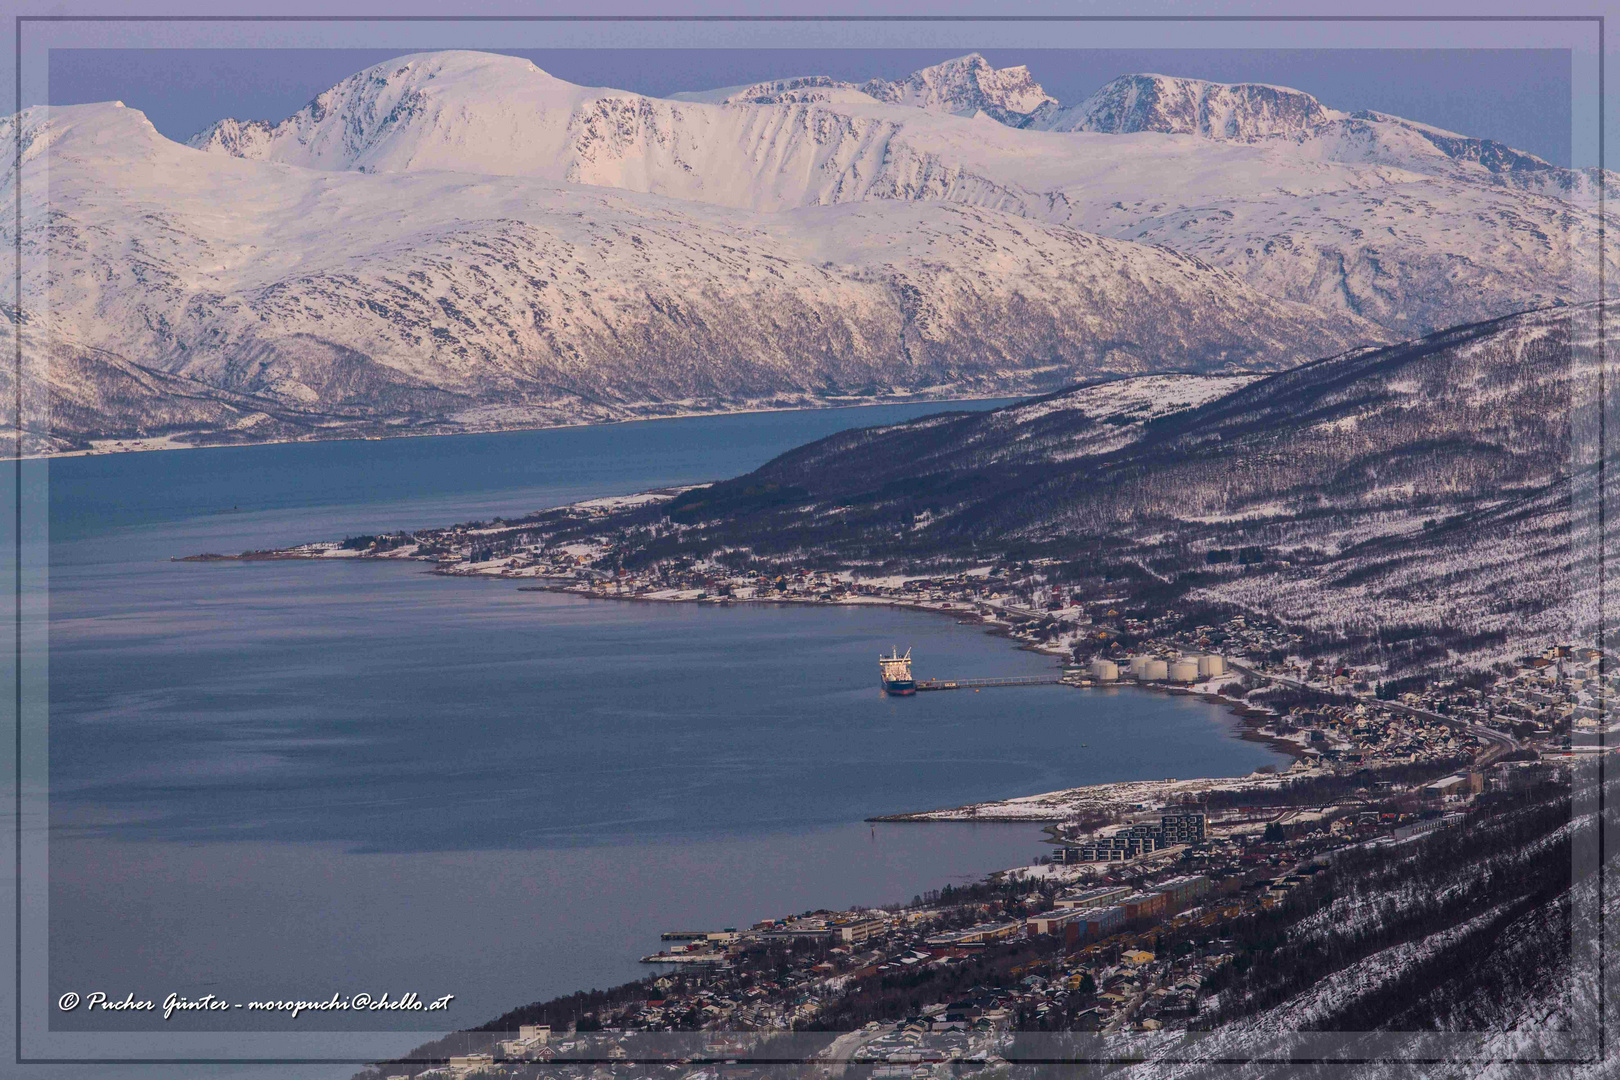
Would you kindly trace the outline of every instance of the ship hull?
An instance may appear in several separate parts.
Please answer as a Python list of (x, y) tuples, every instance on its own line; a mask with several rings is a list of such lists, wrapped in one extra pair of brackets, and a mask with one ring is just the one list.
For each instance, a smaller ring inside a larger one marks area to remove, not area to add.
[(909, 696), (916, 693), (916, 686), (913, 680), (887, 680), (882, 683), (882, 688), (885, 693), (892, 696)]

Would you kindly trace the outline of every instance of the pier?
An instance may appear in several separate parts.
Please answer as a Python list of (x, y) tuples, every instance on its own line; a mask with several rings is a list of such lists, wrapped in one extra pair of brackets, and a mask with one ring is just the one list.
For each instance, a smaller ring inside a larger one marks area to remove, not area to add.
[(1061, 675), (963, 679), (916, 679), (916, 690), (920, 692), (1019, 686), (1046, 685), (1060, 684), (1064, 679)]

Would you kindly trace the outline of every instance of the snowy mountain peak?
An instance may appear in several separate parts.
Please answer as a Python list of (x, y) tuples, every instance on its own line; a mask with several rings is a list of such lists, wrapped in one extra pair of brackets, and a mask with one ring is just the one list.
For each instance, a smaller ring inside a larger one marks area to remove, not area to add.
[(669, 96), (674, 101), (719, 104), (794, 104), (820, 102), (871, 103), (873, 99), (860, 87), (853, 83), (826, 76), (804, 76), (766, 81), (706, 91), (679, 92)]
[(49, 202), (24, 200), (29, 228), (49, 229), (50, 258), (23, 267), (52, 288), (51, 331), (80, 347), (76, 431), (109, 431), (108, 410), (131, 425), (216, 427), (248, 413), (279, 416), (281, 438), (364, 401), (375, 418), (521, 407), (547, 422), (849, 389), (1025, 391), (1096, 375), (1286, 365), (1327, 351), (1579, 298), (1570, 253), (1597, 231), (1594, 211), (1560, 198), (1588, 180), (1500, 146), (1379, 114), (1337, 114), (1297, 91), (1135, 75), (1094, 94), (1082, 116), (1058, 108), (1022, 68), (998, 69), (972, 54), (888, 83), (789, 78), (765, 89), (802, 100), (733, 100), (743, 87), (675, 100), (569, 84), (516, 57), (460, 52), (403, 56), (344, 79), (281, 123), (225, 120), (184, 147), (162, 137), (139, 111), (108, 104), (31, 109), (15, 120), (27, 170), (49, 153)]
[(859, 84), (823, 76), (807, 76), (761, 82), (713, 91), (672, 94), (674, 100), (723, 104), (878, 103), (902, 105), (937, 114), (973, 117), (982, 114), (1014, 128), (1028, 126), (1033, 115), (1057, 109), (1059, 102), (1044, 91), (1024, 65), (997, 69), (976, 52), (919, 70), (900, 80), (874, 78)]
[[(1074, 181), (1060, 170), (1041, 180), (1025, 169), (1016, 177), (989, 177), (981, 163), (1002, 157), (1012, 146), (992, 127), (1115, 135), (1161, 134), (1252, 145), (1308, 162), (1340, 162), (1513, 187), (1565, 197), (1590, 191), (1597, 182), (1507, 147), (1375, 112), (1337, 112), (1300, 90), (1257, 83), (1226, 84), (1147, 73), (1116, 78), (1077, 106), (1061, 107), (1022, 66), (997, 69), (976, 52), (921, 69), (898, 81), (876, 78), (860, 84), (814, 75), (656, 98), (626, 91), (580, 86), (555, 78), (521, 57), (455, 50), (409, 55), (373, 66), (333, 86), (281, 123), (226, 118), (189, 141), (200, 150), (330, 171), (407, 172), (443, 170), (593, 184), (763, 210), (875, 197), (984, 199), (1001, 208), (1030, 204), (1021, 189), (1042, 182), (1037, 201), (1059, 208), (1073, 204), (1052, 198), (1051, 188)], [(1050, 144), (1033, 160), (1030, 165), (1052, 158)]]
[(399, 171), (411, 168), (455, 168), (461, 153), (474, 146), (486, 151), (492, 138), (503, 152), (520, 149), (512, 144), (532, 120), (554, 115), (563, 123), (581, 101), (601, 97), (632, 97), (621, 91), (595, 91), (554, 78), (523, 58), (471, 51), (450, 51), (406, 55), (369, 67), (324, 91), (300, 111), (278, 124), (224, 119), (187, 141), (202, 150), (323, 169), (353, 169), (361, 171)]
[(1294, 89), (1255, 83), (1227, 84), (1153, 74), (1131, 74), (1111, 81), (1078, 106), (1054, 115), (1044, 126), (1051, 129), (1122, 134), (1145, 132), (1198, 135), (1215, 139), (1247, 140), (1306, 132), (1343, 115), (1328, 109), (1310, 94)]
[[(80, 162), (116, 158), (149, 160), (176, 147), (157, 131), (144, 112), (115, 101), (64, 106), (31, 106), (14, 115), (0, 117), (0, 140), (20, 139), (23, 159), (25, 165), (47, 150)], [(13, 174), (13, 155), (7, 155), (7, 161), (0, 165), (0, 175), (8, 180)]]
[(1054, 108), (1059, 104), (1034, 79), (1025, 65), (996, 69), (978, 53), (973, 53), (916, 71), (901, 81), (874, 79), (860, 87), (864, 92), (880, 101), (917, 107), (929, 111), (970, 117), (981, 112), (1005, 124), (1024, 126), (1030, 116), (1043, 108)]
[(1590, 218), (1569, 218), (1569, 200), (1616, 181), (1553, 167), (1507, 148), (1379, 114), (1339, 113), (1296, 89), (1145, 75), (1117, 78), (1076, 108), (1060, 109), (1023, 68), (997, 69), (976, 53), (938, 64), (896, 81), (845, 82), (824, 74), (663, 98), (564, 83), (521, 59), (474, 52), (401, 57), (345, 80), (278, 125), (223, 122), (193, 144), (229, 156), (314, 169), (401, 177), (454, 172), (474, 189), (491, 177), (519, 177), (757, 213), (865, 203), (952, 203), (1134, 242), (1160, 243), (1237, 275), (1270, 295), (1368, 319), (1403, 335), (1566, 299), (1572, 229), (1588, 230)]
[(242, 120), (226, 117), (187, 140), (188, 145), (203, 151), (227, 154), (231, 156), (257, 159), (265, 157), (264, 148), (270, 142), (276, 127), (262, 120)]
[(1373, 110), (1361, 110), (1350, 115), (1350, 122), (1377, 125), (1387, 130), (1398, 130), (1421, 139), (1454, 161), (1479, 167), (1492, 174), (1523, 178), (1564, 171), (1537, 156), (1494, 140), (1472, 137)]

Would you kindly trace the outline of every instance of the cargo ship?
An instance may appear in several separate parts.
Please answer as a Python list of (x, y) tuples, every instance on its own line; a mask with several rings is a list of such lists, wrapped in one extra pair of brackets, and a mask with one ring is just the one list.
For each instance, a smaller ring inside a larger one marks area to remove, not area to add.
[(889, 657), (879, 656), (882, 689), (888, 695), (907, 696), (916, 693), (916, 684), (911, 671), (911, 658), (909, 649), (903, 657), (899, 655), (897, 649), (893, 649)]

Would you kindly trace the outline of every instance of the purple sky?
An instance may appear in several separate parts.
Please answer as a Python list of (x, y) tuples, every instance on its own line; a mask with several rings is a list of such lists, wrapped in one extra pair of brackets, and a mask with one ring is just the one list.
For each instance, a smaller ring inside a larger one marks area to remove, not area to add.
[[(1567, 51), (1554, 49), (1430, 50), (1181, 50), (984, 49), (983, 54), (997, 67), (1025, 63), (1048, 91), (1065, 103), (1074, 103), (1117, 75), (1146, 71), (1224, 81), (1257, 81), (1299, 87), (1339, 110), (1376, 109), (1474, 136), (1496, 139), (1563, 165), (1570, 161), (1570, 59)], [(341, 78), (406, 50), (306, 49), (52, 49), (49, 98), (54, 105), (118, 99), (145, 112), (162, 133), (181, 140), (222, 117), (280, 120)], [(896, 78), (966, 50), (511, 49), (564, 80), (659, 95), (794, 75), (823, 74), (858, 81), (875, 76)]]

